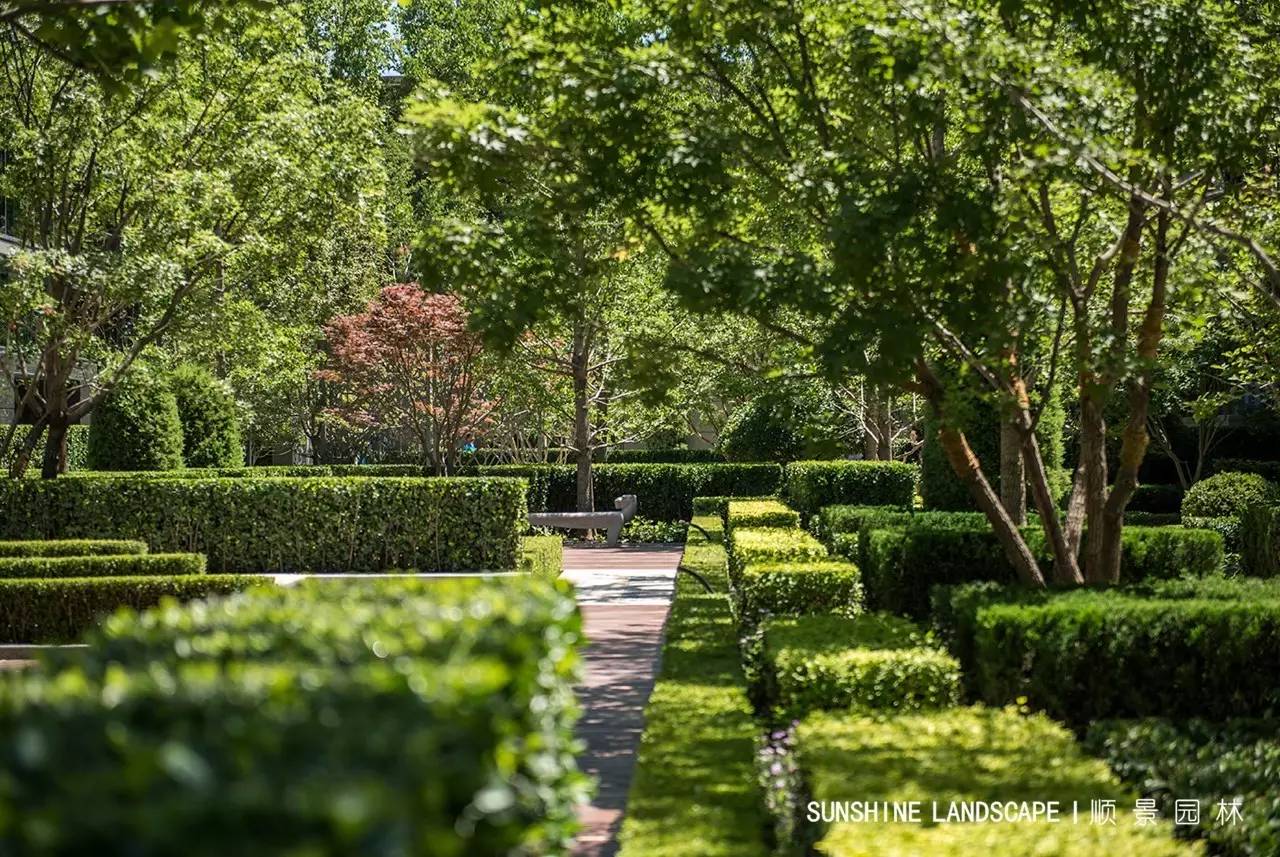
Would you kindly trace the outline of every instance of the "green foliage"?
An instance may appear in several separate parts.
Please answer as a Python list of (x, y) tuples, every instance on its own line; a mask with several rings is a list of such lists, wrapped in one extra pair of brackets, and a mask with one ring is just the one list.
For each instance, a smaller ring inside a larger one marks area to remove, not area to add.
[(780, 500), (767, 499), (761, 500), (734, 499), (728, 502), (725, 513), (726, 527), (731, 531), (739, 527), (769, 527), (798, 529), (800, 525), (800, 515)]
[(742, 572), (737, 585), (738, 611), (741, 619), (749, 624), (757, 622), (766, 615), (797, 615), (831, 613), (852, 614), (860, 612), (863, 598), (860, 573), (856, 565), (848, 562), (830, 561), (761, 563), (747, 565)]
[(811, 616), (789, 619), (770, 619), (763, 625), (768, 695), (776, 709), (790, 717), (816, 710), (881, 710), (904, 711), (951, 706), (960, 702), (960, 665), (947, 654), (929, 645), (926, 635), (914, 623), (881, 613), (848, 618), (839, 616)]
[(731, 414), (720, 433), (718, 450), (730, 461), (790, 462), (803, 457), (823, 454), (832, 455), (839, 452), (839, 444), (832, 438), (823, 436), (818, 406), (812, 396), (792, 394), (766, 393), (745, 404)]
[(8, 557), (0, 559), (0, 579), (29, 578), (73, 578), (201, 575), (205, 573), (206, 561), (202, 554), (164, 553), (135, 555), (47, 556)]
[(1146, 526), (1172, 526), (1180, 524), (1182, 520), (1181, 513), (1171, 512), (1150, 512), (1126, 510), (1123, 517), (1125, 525)]
[[(921, 453), (920, 492), (925, 509), (944, 511), (972, 511), (976, 506), (966, 487), (957, 477), (938, 440), (938, 423), (935, 417), (925, 416), (925, 438)], [(998, 414), (994, 406), (988, 405), (967, 410), (962, 425), (966, 439), (976, 455), (989, 482), (998, 492), (999, 446), (1000, 432)]]
[(148, 553), (148, 546), (145, 541), (114, 539), (83, 539), (71, 540), (0, 541), (0, 557), (75, 557), (121, 555), (139, 555)]
[[(1092, 752), (1103, 757), (1117, 774), (1147, 796), (1156, 798), (1163, 817), (1173, 817), (1175, 800), (1193, 795), (1200, 803), (1200, 821), (1196, 832), (1207, 840), (1214, 853), (1236, 857), (1266, 857), (1280, 852), (1280, 739), (1280, 725), (1273, 720), (1229, 720), (1221, 723), (1202, 720), (1175, 721), (1151, 719), (1136, 721), (1110, 721), (1097, 724), (1088, 732), (1086, 744)], [(1218, 803), (1240, 799), (1242, 820), (1230, 824), (1214, 823)]]
[(1256, 667), (1280, 659), (1280, 599), (1249, 602), (1187, 598), (1179, 600), (1145, 599), (1117, 592), (1085, 592), (1061, 594), (1039, 603), (989, 603), (972, 611), (972, 661), (964, 664), (979, 698), (999, 705), (1025, 696), (1032, 705), (1072, 724), (1084, 724), (1100, 718), (1156, 715), (1222, 717), (1260, 715), (1280, 705), (1280, 688), (1271, 672)]
[(521, 570), (538, 577), (553, 579), (559, 577), (563, 570), (563, 539), (557, 535), (549, 536), (526, 536), (521, 539)]
[(742, 527), (730, 531), (728, 544), (730, 574), (736, 586), (744, 568), (750, 564), (799, 563), (825, 560), (827, 556), (826, 548), (811, 535), (795, 528), (756, 528)]
[[(838, 822), (821, 827), (820, 852), (834, 857), (851, 857), (873, 853), (887, 857), (912, 857), (926, 854), (941, 857), (981, 857), (995, 853), (1034, 854), (1045, 849), (1057, 857), (1094, 857), (1101, 854), (1125, 854), (1137, 857), (1171, 857), (1201, 853), (1195, 846), (1176, 842), (1166, 826), (1139, 827), (1121, 818), (1116, 825), (1090, 825), (1087, 814), (1091, 800), (1115, 800), (1118, 808), (1132, 807), (1134, 795), (1118, 783), (1104, 763), (1083, 754), (1069, 731), (1042, 715), (1025, 716), (1013, 710), (973, 707), (893, 716), (814, 714), (802, 721), (797, 735), (801, 761), (815, 801), (846, 801), (855, 794), (859, 801), (923, 801), (922, 819), (929, 818), (930, 800), (990, 802), (1058, 801), (1065, 809), (1060, 821), (1019, 821), (1000, 823)], [(1069, 813), (1074, 801), (1085, 810), (1080, 824), (1072, 824)]]
[[(645, 710), (646, 722), (619, 839), (621, 857), (764, 857), (768, 852), (764, 843), (766, 820), (754, 767), (758, 731), (747, 696), (737, 643), (737, 627), (727, 596), (705, 593), (693, 579), (680, 576), (667, 627), (660, 674)], [(726, 583), (726, 558), (723, 548), (691, 529), (682, 562), (721, 587)], [(695, 521), (711, 532), (719, 533), (719, 520), (706, 516)]]
[(312, 584), (114, 618), (90, 638), (85, 658), (52, 656), (43, 670), (0, 694), (0, 722), (9, 740), (1, 742), (0, 843), (6, 853), (30, 853), (47, 848), (66, 853), (118, 853), (121, 847), (143, 854), (274, 855), (305, 842), (317, 853), (333, 854), (375, 846), (410, 854), (429, 841), (432, 854), (558, 853), (571, 841), (575, 804), (585, 796), (573, 733), (581, 622), (567, 588), (524, 577), (497, 581), (388, 581)]
[(220, 571), (265, 572), (368, 572), (412, 568), (426, 571), (511, 570), (518, 566), (520, 535), (527, 527), (524, 484), (515, 479), (460, 479), (324, 477), (320, 478), (160, 479), (78, 478), (51, 480), (19, 480), (0, 485), (0, 535), (12, 538), (125, 538), (144, 532), (156, 551), (197, 551), (208, 555), (210, 568)]
[(271, 584), (270, 578), (251, 575), (206, 575), (44, 579), (0, 579), (0, 641), (14, 643), (66, 643), (75, 641), (104, 617), (123, 607), (139, 610), (154, 606), (167, 598), (190, 600)]
[[(935, 586), (986, 580), (1012, 583), (1016, 577), (995, 535), (985, 523), (954, 514), (935, 517), (917, 516), (900, 529), (901, 537), (878, 536), (879, 530), (862, 529), (857, 545), (869, 607), (923, 619), (929, 611), (930, 590)], [(1222, 537), (1217, 532), (1169, 527), (1126, 527), (1122, 533), (1121, 566), (1122, 582), (1216, 574), (1221, 570), (1224, 556)], [(1049, 557), (1041, 530), (1027, 527), (1022, 532), (1033, 552), (1047, 562)]]
[(111, 392), (95, 410), (89, 431), (87, 464), (91, 469), (115, 471), (150, 470), (168, 471), (183, 467), (183, 434), (176, 398), (167, 387), (141, 373), (136, 373)]
[[(84, 471), (88, 465), (88, 441), (90, 426), (77, 424), (66, 427), (67, 471)], [(48, 433), (43, 433), (33, 449), (25, 475), (32, 477), (38, 476)], [(24, 426), (20, 426), (14, 442), (0, 459), (0, 478), (6, 473), (17, 456), (17, 448), (23, 437)]]
[(1242, 516), (1240, 532), (1242, 564), (1246, 573), (1267, 578), (1280, 577), (1280, 506), (1256, 506), (1247, 510)]
[(638, 515), (624, 525), (621, 535), (621, 541), (629, 543), (671, 544), (684, 542), (687, 528), (682, 521), (657, 521)]
[(727, 512), (728, 504), (733, 501), (762, 501), (779, 500), (777, 496), (699, 496), (694, 499), (693, 508), (695, 516), (705, 516), (712, 515), (723, 520)]
[[(752, 497), (777, 493), (782, 481), (782, 468), (772, 464), (714, 464), (597, 464), (592, 469), (597, 509), (613, 509), (614, 498), (626, 494), (636, 494), (639, 504), (637, 514), (659, 521), (689, 520), (694, 510), (694, 497), (713, 496)], [(576, 468), (572, 465), (494, 465), (464, 469), (462, 473), (486, 476), (514, 476), (525, 478), (529, 484), (528, 504), (531, 511), (563, 511), (575, 509), (576, 500)]]
[(1217, 533), (1222, 539), (1224, 551), (1229, 555), (1234, 554), (1238, 555), (1241, 549), (1242, 520), (1237, 516), (1219, 517), (1201, 517), (1189, 516), (1180, 520), (1183, 526), (1190, 529), (1207, 530)]
[(185, 365), (174, 371), (168, 381), (175, 398), (182, 428), (183, 446), (183, 460), (186, 467), (195, 468), (241, 467), (244, 463), (244, 452), (242, 448), (237, 405), (232, 395), (211, 373), (197, 366)]
[(1215, 459), (1213, 467), (1215, 473), (1229, 472), (1244, 473), (1257, 473), (1273, 483), (1280, 483), (1280, 461), (1230, 458)]
[(726, 458), (718, 450), (710, 449), (671, 448), (673, 449), (612, 449), (607, 454), (607, 461), (614, 464), (633, 463), (662, 463), (679, 464), (724, 463)]
[(914, 500), (916, 483), (919, 475), (918, 469), (911, 465), (899, 462), (861, 461), (802, 461), (787, 464), (785, 477), (786, 497), (806, 516), (817, 513), (824, 506), (839, 504), (911, 506)]
[(1184, 517), (1239, 517), (1252, 505), (1280, 505), (1280, 489), (1261, 475), (1253, 473), (1222, 472), (1203, 479), (1191, 486), (1182, 501), (1181, 512)]

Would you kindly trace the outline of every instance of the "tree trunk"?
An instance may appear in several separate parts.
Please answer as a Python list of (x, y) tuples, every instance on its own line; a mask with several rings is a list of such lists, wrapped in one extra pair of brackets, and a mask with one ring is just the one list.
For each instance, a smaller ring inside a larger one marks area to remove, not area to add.
[(1024, 441), (1019, 428), (1010, 419), (1002, 419), (1000, 423), (1000, 495), (1001, 503), (1009, 517), (1019, 526), (1026, 525), (1026, 472), (1024, 466)]
[(881, 461), (889, 461), (893, 459), (892, 445), (893, 433), (892, 402), (889, 394), (885, 392), (876, 397), (876, 417), (878, 441), (877, 450), (877, 459)]
[(594, 511), (594, 498), (592, 472), (592, 443), (590, 418), (589, 379), (589, 362), (590, 350), (589, 335), (581, 324), (575, 328), (571, 360), (574, 406), (574, 445), (576, 452), (576, 509), (581, 512)]
[[(1086, 392), (1081, 395), (1080, 446), (1080, 466), (1083, 470), (1083, 495), (1084, 519), (1088, 526), (1101, 526), (1107, 490), (1107, 468), (1105, 448), (1105, 422), (1102, 416), (1102, 405)], [(1107, 579), (1102, 560), (1102, 540), (1098, 538), (1084, 539), (1084, 576), (1087, 583), (1104, 583)]]

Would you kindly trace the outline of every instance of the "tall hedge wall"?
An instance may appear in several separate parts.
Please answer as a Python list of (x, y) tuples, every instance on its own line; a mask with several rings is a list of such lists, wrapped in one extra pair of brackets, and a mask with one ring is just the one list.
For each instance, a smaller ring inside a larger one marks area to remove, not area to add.
[(525, 484), (514, 479), (348, 478), (181, 479), (99, 479), (24, 480), (0, 485), (0, 538), (125, 538), (145, 536), (154, 551), (206, 553), (211, 572), (371, 572), (403, 568), (444, 571), (517, 568), (520, 536), (526, 526)]

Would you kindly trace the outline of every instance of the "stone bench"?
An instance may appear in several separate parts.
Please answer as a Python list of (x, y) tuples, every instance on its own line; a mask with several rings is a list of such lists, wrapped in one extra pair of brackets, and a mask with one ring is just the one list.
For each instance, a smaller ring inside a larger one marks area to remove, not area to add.
[(547, 512), (529, 513), (528, 520), (531, 527), (544, 527), (580, 530), (605, 529), (607, 533), (606, 542), (609, 546), (617, 546), (623, 526), (632, 519), (636, 511), (638, 503), (636, 496), (628, 494), (616, 498), (614, 502), (616, 511), (609, 510), (589, 512)]

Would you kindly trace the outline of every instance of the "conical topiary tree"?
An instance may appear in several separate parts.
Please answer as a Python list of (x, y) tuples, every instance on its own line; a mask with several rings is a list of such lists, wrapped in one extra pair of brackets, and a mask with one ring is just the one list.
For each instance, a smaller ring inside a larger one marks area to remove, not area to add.
[(183, 458), (187, 467), (243, 467), (244, 459), (237, 407), (234, 398), (226, 387), (207, 370), (193, 365), (184, 365), (175, 370), (170, 377), (169, 385), (176, 400), (183, 436)]
[(88, 463), (91, 470), (168, 470), (183, 467), (183, 437), (176, 399), (168, 386), (146, 372), (136, 371), (115, 387), (94, 411), (89, 433)]

